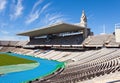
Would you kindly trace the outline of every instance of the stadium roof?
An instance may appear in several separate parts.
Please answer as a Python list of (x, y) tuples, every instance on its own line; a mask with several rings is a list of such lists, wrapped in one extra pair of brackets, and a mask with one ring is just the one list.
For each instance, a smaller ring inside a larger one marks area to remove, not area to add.
[(16, 34), (18, 35), (27, 36), (33, 37), (37, 36), (41, 36), (51, 34), (55, 34), (60, 33), (69, 32), (76, 31), (83, 30), (86, 28), (81, 26), (65, 23), (55, 23), (57, 24), (53, 24), (49, 26), (41, 28), (34, 30), (24, 32)]

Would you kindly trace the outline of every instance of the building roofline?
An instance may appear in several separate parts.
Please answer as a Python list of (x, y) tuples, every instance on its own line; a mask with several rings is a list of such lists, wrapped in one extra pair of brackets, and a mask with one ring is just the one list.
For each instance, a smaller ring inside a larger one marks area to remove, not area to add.
[[(54, 34), (59, 33), (73, 31), (82, 30), (88, 27), (78, 26), (80, 25), (78, 25), (70, 24), (62, 22), (58, 22), (60, 23), (56, 23), (48, 26), (42, 27), (41, 28), (28, 31), (22, 32), (23, 33), (19, 33), (16, 35), (27, 36), (31, 36), (32, 37), (37, 36), (41, 36), (50, 34)], [(56, 29), (56, 33), (55, 31)], [(88, 28), (88, 29), (89, 29), (90, 28)]]

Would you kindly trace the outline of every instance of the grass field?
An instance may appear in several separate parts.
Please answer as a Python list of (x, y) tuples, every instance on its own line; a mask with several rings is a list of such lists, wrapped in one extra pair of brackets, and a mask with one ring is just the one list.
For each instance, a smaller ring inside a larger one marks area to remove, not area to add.
[(29, 60), (27, 59), (21, 58), (14, 56), (12, 56), (8, 54), (0, 54), (0, 66), (14, 65), (19, 64), (23, 64), (32, 63), (36, 63), (36, 61)]

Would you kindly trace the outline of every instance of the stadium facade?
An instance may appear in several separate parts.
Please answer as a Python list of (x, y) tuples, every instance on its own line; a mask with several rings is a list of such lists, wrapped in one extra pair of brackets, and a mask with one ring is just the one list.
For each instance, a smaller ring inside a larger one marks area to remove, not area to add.
[(10, 51), (16, 53), (29, 55), (33, 55), (33, 56), (47, 59), (52, 60), (50, 59), (55, 60), (66, 63), (66, 66), (63, 71), (59, 72), (58, 71), (44, 78), (35, 80), (29, 82), (36, 83), (115, 83), (120, 82), (120, 54), (119, 56), (120, 50), (120, 37), (120, 28), (115, 28), (115, 33), (109, 34), (96, 35), (94, 36), (90, 29), (87, 25), (87, 18), (84, 11), (82, 11), (82, 14), (80, 19), (80, 23), (74, 24), (62, 23), (64, 22), (54, 24), (46, 27), (42, 27), (39, 29), (23, 32), (16, 35), (29, 36), (30, 41), (0, 41), (0, 50), (1, 52), (5, 52)]

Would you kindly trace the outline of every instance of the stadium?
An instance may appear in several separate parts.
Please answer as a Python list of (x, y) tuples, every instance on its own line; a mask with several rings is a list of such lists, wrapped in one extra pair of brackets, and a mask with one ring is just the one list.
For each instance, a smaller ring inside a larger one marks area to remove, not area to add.
[(120, 54), (119, 56), (120, 50), (120, 26), (118, 25), (115, 26), (115, 32), (114, 32), (110, 34), (105, 34), (95, 35), (87, 25), (87, 18), (84, 11), (82, 11), (82, 14), (80, 19), (80, 23), (76, 24), (62, 23), (64, 22), (57, 23), (46, 27), (42, 27), (39, 29), (32, 30), (16, 34), (18, 35), (25, 36), (29, 36), (29, 41), (0, 41), (0, 82), (3, 83), (120, 83)]

